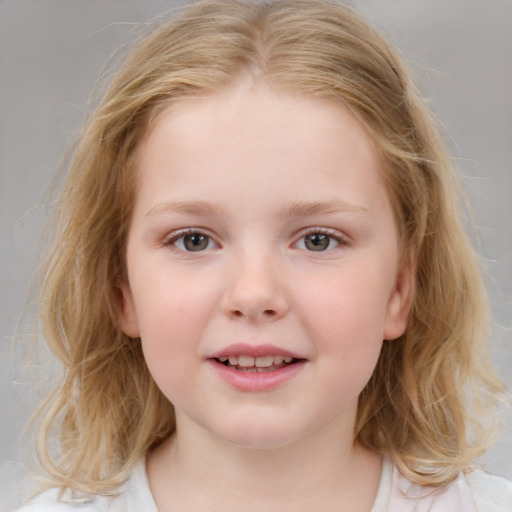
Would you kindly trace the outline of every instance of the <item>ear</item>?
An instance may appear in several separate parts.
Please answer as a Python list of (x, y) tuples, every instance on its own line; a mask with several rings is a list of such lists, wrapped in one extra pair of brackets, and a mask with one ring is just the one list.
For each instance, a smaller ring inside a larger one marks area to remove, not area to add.
[(410, 312), (414, 298), (415, 286), (415, 275), (414, 256), (412, 250), (404, 256), (396, 276), (395, 283), (387, 304), (386, 317), (383, 332), (383, 339), (388, 340), (393, 340), (399, 338), (405, 331), (407, 327)]
[(140, 333), (135, 305), (130, 287), (128, 283), (125, 282), (120, 285), (121, 295), (120, 302), (119, 323), (122, 330), (126, 335), (132, 338), (136, 338), (140, 337)]

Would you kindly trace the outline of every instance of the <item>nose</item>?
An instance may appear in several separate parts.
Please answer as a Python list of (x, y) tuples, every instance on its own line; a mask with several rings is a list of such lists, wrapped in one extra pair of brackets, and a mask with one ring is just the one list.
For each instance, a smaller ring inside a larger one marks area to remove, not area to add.
[(271, 322), (282, 318), (289, 309), (288, 301), (285, 292), (282, 273), (281, 274), (275, 261), (266, 255), (257, 257), (247, 258), (242, 257), (237, 260), (229, 271), (228, 286), (224, 295), (222, 305), (222, 312), (231, 319), (242, 318), (255, 322)]

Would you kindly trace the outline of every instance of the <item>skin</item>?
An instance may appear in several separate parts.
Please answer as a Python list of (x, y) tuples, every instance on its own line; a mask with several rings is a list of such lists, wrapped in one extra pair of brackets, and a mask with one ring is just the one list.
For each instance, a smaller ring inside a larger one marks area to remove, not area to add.
[[(239, 510), (242, 502), (244, 510), (333, 510), (370, 511), (377, 490), (381, 466), (380, 457), (354, 444), (353, 435), (358, 397), (374, 370), (383, 341), (396, 339), (405, 331), (412, 293), (411, 273), (400, 265), (397, 230), (391, 206), (382, 181), (375, 147), (363, 128), (347, 111), (312, 99), (273, 91), (261, 84), (244, 81), (229, 90), (206, 98), (187, 100), (161, 114), (138, 152), (138, 186), (127, 246), (128, 281), (123, 287), (122, 327), (129, 336), (141, 338), (145, 359), (158, 386), (176, 408), (177, 433), (148, 457), (148, 478), (159, 510)], [(241, 390), (221, 377), (212, 356), (239, 342), (255, 347), (265, 344), (301, 357), (300, 370), (274, 388), (262, 391)], [(203, 237), (204, 250), (190, 251), (192, 236)], [(314, 250), (308, 235), (327, 244), (325, 250)]]

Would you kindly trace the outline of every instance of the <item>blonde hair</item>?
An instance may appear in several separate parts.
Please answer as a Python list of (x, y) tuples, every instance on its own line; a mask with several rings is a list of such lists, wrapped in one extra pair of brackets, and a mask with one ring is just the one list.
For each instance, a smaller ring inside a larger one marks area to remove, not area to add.
[[(38, 447), (39, 458), (49, 475), (48, 485), (101, 494), (115, 492), (139, 457), (171, 435), (175, 427), (173, 408), (154, 383), (144, 361), (139, 342), (124, 335), (119, 326), (120, 284), (126, 276), (124, 253), (135, 189), (134, 156), (139, 143), (160, 111), (186, 98), (212, 93), (230, 85), (242, 74), (249, 74), (280, 90), (311, 96), (349, 109), (367, 129), (379, 148), (383, 175), (395, 212), (403, 254), (414, 254), (415, 296), (407, 330), (399, 340), (385, 342), (375, 372), (360, 397), (354, 440), (374, 451), (389, 454), (407, 477), (420, 484), (440, 485), (451, 480), (487, 447), (479, 419), (486, 402), (491, 405), (501, 388), (485, 352), (486, 300), (475, 255), (464, 229), (456, 200), (457, 179), (435, 126), (398, 57), (389, 46), (352, 8), (326, 0), (297, 0), (254, 4), (235, 0), (208, 0), (195, 3), (179, 16), (156, 27), (136, 45), (79, 138), (58, 203), (55, 244), (46, 261), (42, 294), (42, 326), (47, 343), (66, 369), (64, 379), (42, 406)], [(49, 448), (49, 438), (55, 429), (61, 442), (56, 452)]]

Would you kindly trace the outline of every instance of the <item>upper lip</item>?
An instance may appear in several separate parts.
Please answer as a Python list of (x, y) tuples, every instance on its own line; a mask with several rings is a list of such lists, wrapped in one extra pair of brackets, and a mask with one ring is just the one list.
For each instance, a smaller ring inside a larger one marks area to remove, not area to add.
[(245, 355), (255, 357), (261, 357), (271, 355), (281, 355), (285, 357), (291, 357), (295, 359), (304, 359), (301, 356), (288, 350), (275, 346), (267, 344), (255, 345), (241, 343), (237, 344), (234, 344), (224, 348), (210, 355), (210, 359), (218, 359), (219, 357), (240, 356)]

